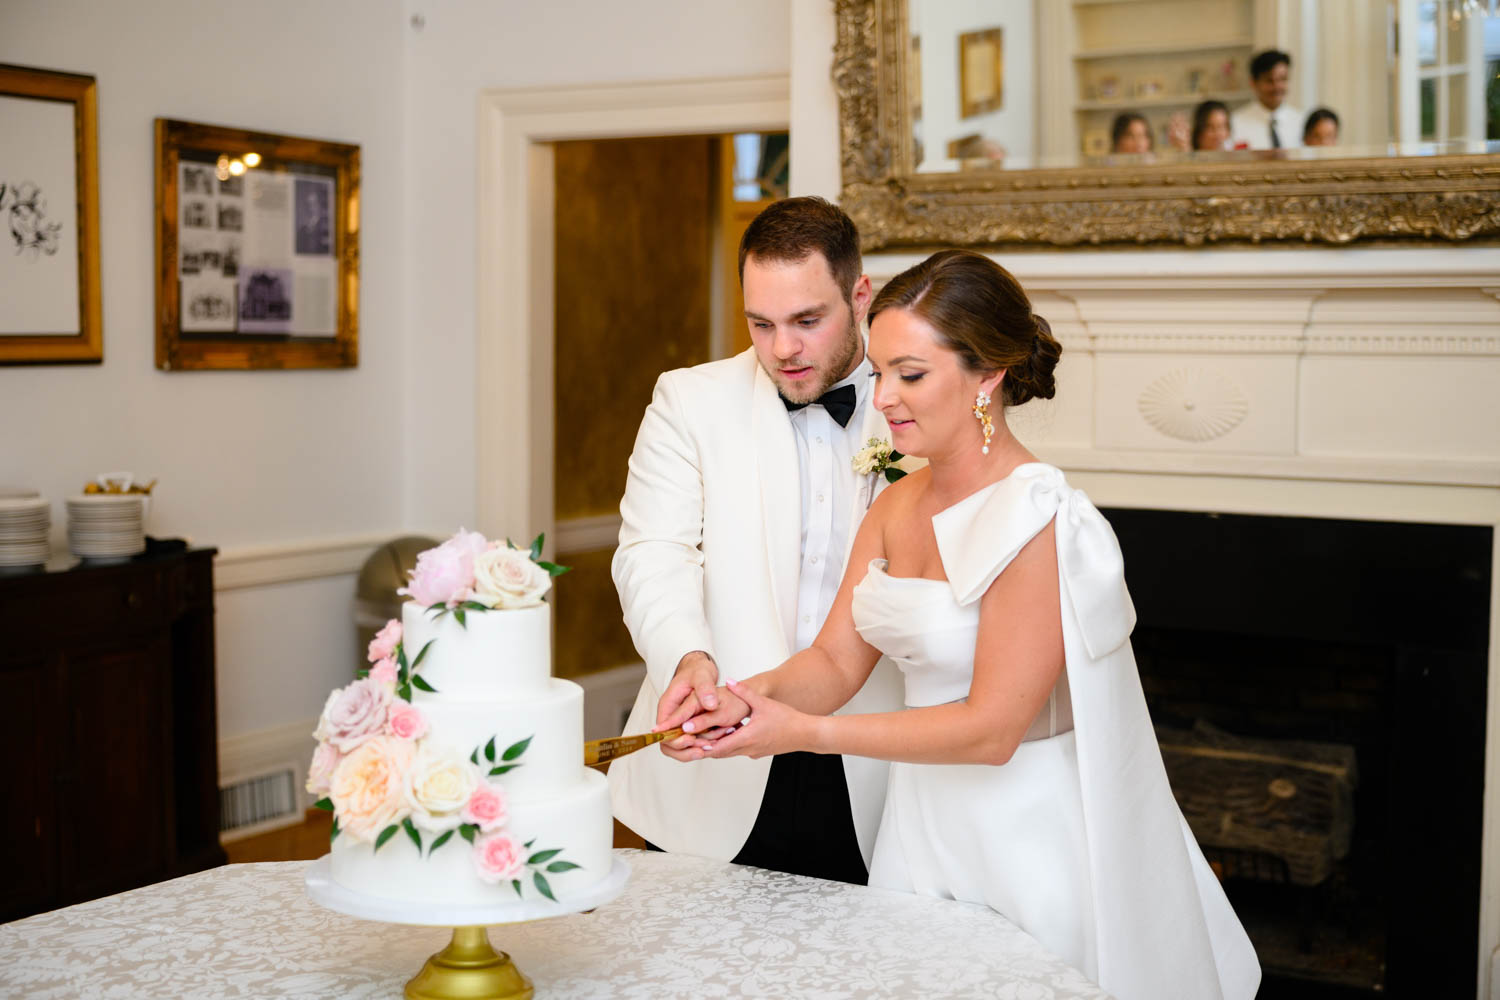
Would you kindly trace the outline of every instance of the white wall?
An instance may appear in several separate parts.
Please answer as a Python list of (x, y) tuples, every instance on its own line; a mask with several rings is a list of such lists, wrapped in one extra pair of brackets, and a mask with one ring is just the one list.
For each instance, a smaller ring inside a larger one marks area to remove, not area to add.
[[(65, 547), (63, 499), (99, 471), (124, 469), (159, 479), (147, 531), (229, 550), (362, 534), (392, 534), (402, 522), (401, 477), (403, 261), (400, 250), (403, 200), (401, 11), (396, 0), (263, 0), (251, 7), (189, 0), (136, 0), (130, 4), (63, 0), (7, 0), (0, 8), (0, 62), (94, 74), (98, 81), (104, 364), (0, 368), (0, 480), (33, 486), (54, 499), (55, 549)], [(340, 371), (162, 373), (154, 369), (154, 118), (158, 116), (339, 140), (363, 147), (360, 366)], [(227, 737), (316, 714), (316, 695), (347, 675), (354, 645), (349, 615), (352, 577), (343, 574), (298, 584), (227, 591), (218, 598), (220, 734)]]
[[(607, 0), (536, 3), (481, 3), (462, 0), (404, 1), (408, 16), (420, 14), (424, 25), (407, 29), (406, 147), (410, 197), (407, 207), (408, 339), (405, 384), (412, 401), (403, 427), (408, 458), (405, 501), (409, 525), (430, 533), (445, 533), (474, 516), (476, 487), (473, 474), (475, 391), (470, 364), (475, 355), (476, 303), (477, 107), (482, 90), (744, 76), (787, 72), (790, 64), (789, 8), (778, 4), (748, 4), (731, 0), (653, 0), (624, 4)], [(648, 333), (621, 329), (622, 338)], [(505, 392), (502, 386), (485, 386), (482, 391)], [(583, 403), (604, 408), (606, 399)]]

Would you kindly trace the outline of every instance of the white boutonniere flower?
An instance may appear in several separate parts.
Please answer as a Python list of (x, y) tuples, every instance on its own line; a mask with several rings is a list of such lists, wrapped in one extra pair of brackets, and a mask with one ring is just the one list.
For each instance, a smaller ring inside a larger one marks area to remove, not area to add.
[(904, 458), (902, 454), (893, 450), (890, 442), (877, 438), (871, 438), (867, 443), (852, 459), (853, 470), (860, 475), (869, 475), (884, 474), (887, 481), (893, 483), (904, 476), (906, 472), (898, 467), (898, 463)]

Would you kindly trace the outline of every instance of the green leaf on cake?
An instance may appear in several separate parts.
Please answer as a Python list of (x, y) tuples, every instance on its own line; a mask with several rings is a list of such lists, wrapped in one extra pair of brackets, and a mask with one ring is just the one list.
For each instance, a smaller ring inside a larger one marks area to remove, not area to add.
[(407, 702), (411, 701), (411, 683), (403, 683), (398, 688), (396, 693), (398, 697)]
[[(523, 740), (513, 744), (504, 751), (502, 759), (506, 761), (512, 761), (521, 756), (526, 750), (534, 736), (529, 736)], [(494, 757), (490, 755), (490, 759), (493, 763)]]
[(530, 548), (530, 557), (534, 562), (538, 560), (542, 551), (544, 539), (544, 533), (540, 533), (533, 541)]
[(415, 670), (420, 664), (435, 640), (429, 639), (424, 645), (411, 665), (411, 669)]
[(512, 880), (511, 884), (518, 897), (522, 896), (521, 882), (518, 880)]
[(470, 758), (471, 762), (477, 765), (478, 763), (479, 748), (476, 748), (471, 754)]
[(455, 831), (450, 829), (433, 841), (428, 850), (429, 857), (439, 848), (448, 842), (452, 837)]
[(524, 843), (524, 847), (529, 850), (534, 843), (535, 842), (535, 838)]
[(395, 649), (396, 661), (403, 672), (409, 669), (409, 665), (403, 645), (398, 643)]
[(522, 765), (520, 764), (506, 764), (495, 766), (488, 771), (488, 776), (500, 776)]
[(459, 827), (459, 834), (469, 843), (473, 845), (478, 828), (477, 824), (464, 824)]
[(466, 628), (466, 623), (465, 612), (462, 607), (453, 608), (454, 617), (461, 628)]
[(535, 853), (527, 859), (526, 864), (531, 865), (538, 865), (550, 860), (561, 853), (561, 849), (550, 849)]
[(356, 673), (356, 679), (366, 679), (369, 675), (369, 669), (359, 669)]
[(335, 817), (332, 824), (330, 832), (330, 845), (338, 836), (341, 831), (337, 818)]
[(486, 759), (493, 764), (495, 760), (495, 739), (493, 736), (485, 746), (484, 752)]
[(402, 826), (409, 837), (414, 842), (420, 854), (422, 847), (421, 836), (410, 819), (409, 817), (402, 820)]
[(427, 607), (425, 610), (429, 613), (434, 612), (438, 612), (439, 616), (448, 610), (446, 604), (443, 602), (435, 602)]
[(330, 798), (325, 796), (314, 803), (313, 807), (325, 811), (332, 812), (334, 808)]
[(538, 560), (536, 565), (548, 572), (549, 576), (556, 577), (570, 571), (572, 567), (561, 566), (547, 561)]
[(533, 880), (538, 890), (548, 899), (556, 903), (556, 899), (546, 878), (540, 871), (533, 872)]
[(396, 824), (392, 824), (382, 830), (376, 839), (373, 850), (377, 852), (397, 832), (400, 827)]
[(477, 601), (471, 601), (464, 602), (463, 607), (468, 610), (473, 611), (480, 611), (482, 612), (492, 610), (490, 607)]
[(545, 870), (552, 873), (559, 873), (580, 868), (581, 866), (565, 860), (561, 860), (550, 863)]
[(429, 684), (424, 678), (417, 674), (413, 674), (411, 678), (411, 684), (420, 690), (431, 693), (437, 693), (436, 689)]

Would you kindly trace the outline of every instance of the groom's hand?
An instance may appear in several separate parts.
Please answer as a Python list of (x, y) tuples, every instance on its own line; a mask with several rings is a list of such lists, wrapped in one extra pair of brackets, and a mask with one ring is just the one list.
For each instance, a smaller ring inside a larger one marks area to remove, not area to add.
[[(717, 665), (708, 653), (701, 651), (691, 651), (681, 659), (671, 682), (659, 701), (656, 726), (652, 729), (657, 732), (679, 726), (692, 717), (706, 710), (713, 710), (719, 707), (716, 687), (718, 680)], [(660, 744), (662, 752), (675, 759), (686, 761), (701, 758), (702, 754), (695, 750), (696, 739), (688, 734)]]
[(694, 735), (700, 748), (704, 740), (711, 740), (731, 732), (750, 716), (750, 708), (746, 701), (727, 687), (720, 687), (716, 693), (719, 706), (716, 710), (701, 712), (683, 723), (684, 732)]

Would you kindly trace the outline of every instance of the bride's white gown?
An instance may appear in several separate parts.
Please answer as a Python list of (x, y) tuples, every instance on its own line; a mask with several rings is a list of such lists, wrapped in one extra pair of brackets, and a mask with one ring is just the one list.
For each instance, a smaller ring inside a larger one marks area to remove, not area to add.
[(947, 581), (890, 577), (877, 559), (853, 594), (855, 629), (902, 668), (908, 707), (931, 706), (968, 696), (979, 617), (979, 598), (1029, 540), (1055, 518), (1066, 667), (1064, 676), (1011, 760), (1001, 766), (894, 764), (870, 872), (870, 885), (989, 904), (1122, 1000), (1250, 1000), (1261, 978), (1254, 950), (1185, 823), (1169, 789), (1128, 640), (1135, 623), (1118, 544), (1104, 517), (1054, 467), (1032, 462), (932, 519)]

